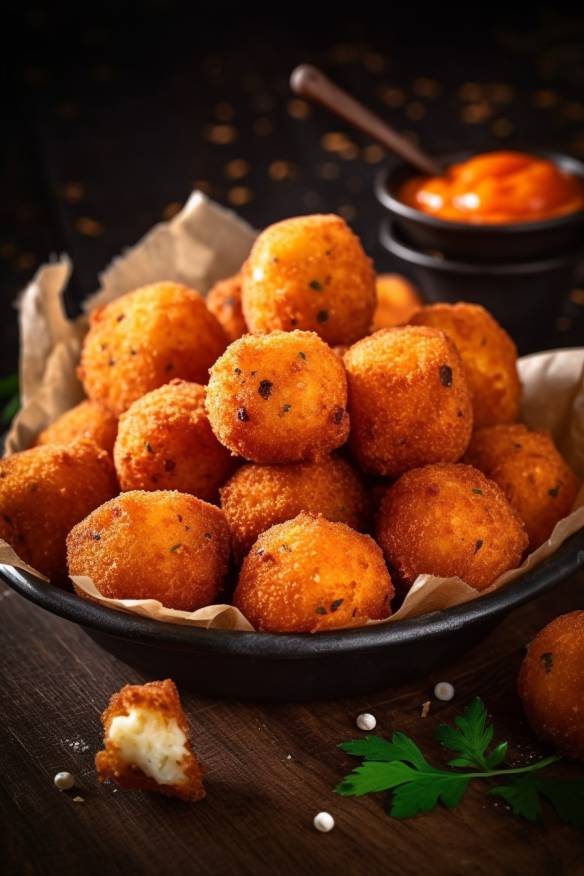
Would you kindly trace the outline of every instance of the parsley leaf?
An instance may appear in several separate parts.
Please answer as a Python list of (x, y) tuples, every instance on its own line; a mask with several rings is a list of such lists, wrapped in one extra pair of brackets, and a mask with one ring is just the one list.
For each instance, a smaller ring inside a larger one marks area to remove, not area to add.
[(503, 798), (511, 807), (514, 814), (519, 815), (533, 822), (537, 820), (541, 814), (541, 807), (537, 785), (537, 781), (535, 777), (528, 775), (520, 778), (508, 785), (497, 786), (489, 790), (489, 794)]
[(0, 425), (4, 426), (8, 426), (18, 410), (20, 405), (18, 391), (19, 384), (17, 374), (13, 374), (6, 377), (0, 378), (0, 399), (4, 400), (4, 404), (0, 406)]
[(2, 378), (0, 378), (0, 398), (5, 399), (9, 399), (18, 392), (18, 374), (12, 374)]
[[(494, 729), (492, 724), (487, 724), (487, 713), (484, 705), (479, 698), (475, 698), (465, 710), (463, 715), (455, 717), (456, 728), (446, 724), (439, 726), (436, 732), (436, 738), (445, 747), (462, 755), (450, 761), (448, 765), (459, 767), (477, 767), (488, 770), (489, 766), (485, 753), (493, 738)], [(501, 762), (502, 758), (496, 762)]]
[(389, 761), (395, 759), (394, 753), (390, 742), (378, 736), (368, 736), (364, 739), (359, 739), (341, 743), (338, 747), (351, 755), (364, 757), (367, 760), (382, 762)]
[(393, 795), (390, 815), (395, 818), (402, 819), (411, 818), (418, 814), (432, 810), (440, 801), (448, 808), (454, 808), (461, 802), (470, 780), (453, 773), (441, 773), (435, 769), (428, 777), (419, 775), (412, 781), (398, 787)]
[(368, 736), (364, 739), (342, 743), (338, 746), (351, 755), (364, 757), (366, 760), (382, 762), (401, 760), (416, 766), (429, 766), (418, 747), (411, 738), (401, 732), (395, 732), (390, 742), (378, 736)]
[(360, 796), (369, 793), (395, 789), (390, 814), (396, 818), (405, 819), (433, 809), (440, 801), (450, 808), (458, 805), (467, 787), (469, 780), (462, 775), (433, 768), (422, 757), (422, 764), (413, 766), (400, 760), (378, 762), (366, 760), (342, 781), (334, 791), (343, 796)]
[(515, 778), (511, 777), (509, 784), (500, 786), (490, 789), (489, 793), (503, 798), (511, 807), (514, 814), (519, 815), (531, 821), (537, 820), (541, 815), (541, 797), (546, 798), (551, 804), (559, 818), (566, 823), (579, 828), (584, 828), (584, 782), (580, 781), (546, 778), (539, 775), (527, 774)]
[(3, 406), (0, 415), (0, 424), (3, 426), (8, 426), (20, 408), (20, 400), (18, 394), (16, 394)]
[(550, 803), (561, 820), (576, 827), (584, 827), (584, 781), (541, 777), (540, 771), (559, 760), (555, 755), (525, 766), (510, 768), (500, 767), (507, 755), (508, 742), (501, 742), (489, 751), (494, 735), (493, 725), (487, 722), (487, 711), (478, 697), (454, 721), (454, 725), (440, 725), (436, 732), (436, 739), (445, 747), (459, 755), (448, 763), (450, 767), (462, 767), (466, 770), (436, 768), (430, 764), (414, 741), (403, 733), (395, 732), (390, 740), (375, 735), (342, 743), (338, 746), (349, 755), (363, 758), (361, 764), (342, 780), (334, 791), (343, 796), (356, 796), (385, 791), (392, 791), (390, 814), (393, 818), (406, 819), (432, 810), (440, 803), (449, 808), (454, 808), (461, 802), (470, 782), (503, 776), (506, 783), (490, 788), (489, 793), (505, 800), (515, 814), (535, 822), (542, 814), (542, 798)]

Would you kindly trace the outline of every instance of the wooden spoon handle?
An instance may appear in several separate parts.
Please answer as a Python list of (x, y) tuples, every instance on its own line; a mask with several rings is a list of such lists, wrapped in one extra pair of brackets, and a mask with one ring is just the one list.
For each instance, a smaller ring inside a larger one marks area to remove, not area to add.
[(436, 160), (413, 144), (354, 98), (338, 87), (314, 66), (305, 64), (295, 68), (291, 75), (290, 84), (293, 92), (302, 97), (316, 101), (346, 121), (419, 170), (422, 174), (439, 175), (444, 171)]

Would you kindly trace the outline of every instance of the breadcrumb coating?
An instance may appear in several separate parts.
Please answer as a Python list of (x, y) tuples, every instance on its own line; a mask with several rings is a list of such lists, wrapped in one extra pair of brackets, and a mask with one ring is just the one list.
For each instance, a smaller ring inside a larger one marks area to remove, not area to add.
[(90, 439), (82, 438), (65, 445), (46, 444), (0, 459), (0, 537), (10, 544), (19, 556), (31, 566), (45, 575), (55, 584), (66, 584), (66, 537), (71, 528), (95, 508), (117, 494), (118, 486), (112, 461), (108, 454)]
[(347, 461), (339, 457), (326, 457), (318, 461), (286, 465), (266, 465), (248, 464), (239, 469), (220, 491), (222, 508), (229, 524), (235, 558), (240, 562), (261, 533), (274, 525), (293, 518), (303, 511), (322, 515), (330, 520), (345, 523), (357, 530), (365, 529), (369, 519), (369, 497), (357, 473)]
[(371, 261), (366, 255), (359, 240), (341, 217), (334, 215), (311, 215), (287, 219), (270, 226), (259, 235), (242, 272), (242, 305), (246, 323), (252, 332), (287, 331), (298, 329), (314, 331), (330, 345), (350, 344), (367, 334), (370, 328), (376, 303), (375, 276)]
[(277, 633), (296, 632), (313, 632), (347, 626), (360, 626), (370, 619), (380, 619), (391, 615), (390, 604), (394, 589), (380, 548), (371, 537), (359, 533), (342, 523), (329, 521), (322, 517), (301, 513), (294, 519), (272, 527), (260, 535), (243, 563), (233, 601), (256, 629)]
[(114, 455), (116, 469), (122, 490), (153, 489), (176, 490), (192, 494), (204, 500), (215, 501), (220, 487), (234, 471), (235, 461), (227, 450), (217, 440), (211, 429), (204, 406), (205, 388), (198, 384), (176, 379), (135, 401), (121, 417)]
[(242, 286), (241, 271), (235, 275), (217, 282), (208, 293), (206, 300), (207, 307), (215, 316), (223, 328), (230, 342), (236, 340), (248, 331), (242, 311)]
[(530, 541), (530, 549), (534, 550), (549, 538), (557, 522), (571, 513), (579, 486), (579, 480), (558, 451), (550, 433), (542, 429), (531, 431), (522, 424), (506, 424), (479, 429), (473, 435), (464, 460), (479, 469), (499, 485), (524, 522)]
[(541, 630), (529, 646), (519, 673), (518, 690), (530, 725), (537, 736), (566, 756), (584, 762), (584, 722), (582, 713), (584, 701), (584, 611), (575, 611), (558, 617)]
[[(118, 599), (157, 599), (168, 608), (191, 611), (213, 603), (216, 599), (228, 567), (230, 546), (228, 525), (220, 509), (193, 496), (173, 491), (132, 491), (124, 493), (99, 507), (72, 529), (67, 539), (67, 558), (70, 576), (90, 576), (103, 597)], [(87, 598), (83, 590), (77, 589), (78, 595)]]
[(377, 525), (377, 540), (383, 549), (390, 568), (407, 589), (420, 574), (429, 574), (440, 577), (458, 576), (477, 591), (487, 588), (504, 572), (519, 565), (527, 543), (527, 536), (519, 516), (509, 504), (498, 486), (473, 467), (460, 464), (434, 464), (409, 471), (388, 489), (380, 508)]
[(410, 323), (414, 325), (424, 325), (443, 330), (454, 342), (464, 363), (473, 399), (474, 427), (513, 422), (518, 418), (521, 389), (517, 368), (517, 349), (511, 338), (486, 309), (479, 305), (461, 302), (453, 305), (440, 303), (424, 307), (412, 316)]
[(351, 420), (350, 446), (363, 471), (395, 478), (411, 468), (435, 462), (455, 462), (463, 455), (470, 439), (472, 428), (472, 402), (463, 365), (454, 343), (440, 331), (431, 328), (407, 326), (402, 328), (384, 329), (358, 342), (349, 349), (344, 358), (349, 387), (349, 409)]
[(112, 457), (118, 426), (117, 417), (102, 404), (86, 399), (63, 414), (39, 434), (35, 442), (36, 446), (48, 444), (68, 444), (79, 438), (87, 438), (91, 439)]
[(391, 328), (407, 322), (421, 306), (421, 301), (418, 293), (414, 287), (406, 278), (396, 274), (383, 274), (376, 277), (377, 304), (373, 319), (372, 330), (376, 331), (383, 328)]
[(206, 401), (210, 424), (216, 436), (223, 445), (246, 460), (264, 464), (296, 462), (319, 458), (345, 443), (349, 430), (349, 417), (347, 411), (347, 384), (343, 364), (337, 355), (314, 333), (301, 331), (283, 332), (278, 331), (263, 335), (247, 335), (231, 344), (210, 370)]
[(176, 377), (205, 384), (208, 369), (227, 346), (227, 336), (213, 314), (207, 309), (204, 299), (195, 291), (177, 283), (161, 282), (135, 290), (90, 313), (90, 329), (84, 341), (78, 373), (89, 398), (104, 404), (118, 416), (138, 398)]
[(114, 780), (121, 788), (153, 791), (190, 802), (205, 798), (202, 767), (192, 748), (187, 720), (182, 707), (176, 686), (171, 679), (140, 685), (127, 685), (113, 695), (102, 717), (104, 733), (104, 749), (96, 754), (95, 763), (99, 781)]

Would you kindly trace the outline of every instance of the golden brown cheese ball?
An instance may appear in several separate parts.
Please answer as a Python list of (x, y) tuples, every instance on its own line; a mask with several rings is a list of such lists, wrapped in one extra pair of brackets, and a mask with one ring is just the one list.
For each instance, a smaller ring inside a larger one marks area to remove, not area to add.
[(206, 299), (207, 307), (220, 323), (230, 341), (236, 340), (248, 331), (243, 314), (241, 298), (241, 272), (233, 276), (218, 282), (212, 287)]
[(438, 330), (424, 327), (405, 327), (381, 330), (352, 346), (344, 357), (349, 387), (349, 409), (351, 421), (350, 446), (360, 465), (367, 472), (395, 478), (411, 468), (434, 462), (453, 462), (460, 459), (467, 447), (472, 429), (472, 402), (462, 361), (452, 341)]
[(415, 288), (406, 278), (396, 274), (378, 275), (376, 280), (377, 302), (372, 325), (373, 331), (397, 326), (408, 321), (411, 317), (421, 306), (421, 300)]
[(261, 533), (273, 525), (293, 518), (303, 511), (322, 515), (328, 519), (345, 523), (357, 530), (365, 529), (369, 516), (369, 499), (360, 478), (350, 464), (340, 457), (325, 457), (318, 461), (285, 465), (244, 465), (220, 490), (221, 504), (230, 528), (234, 554), (237, 560), (242, 559)]
[(549, 538), (557, 522), (571, 513), (580, 482), (557, 449), (549, 432), (542, 429), (531, 431), (522, 424), (510, 424), (482, 428), (474, 432), (464, 460), (481, 470), (501, 488), (524, 522), (529, 538), (531, 551), (535, 549)]
[(519, 565), (528, 541), (522, 522), (499, 488), (476, 469), (463, 464), (436, 464), (413, 470), (403, 475), (386, 493), (378, 515), (377, 540), (382, 547), (391, 570), (396, 572), (400, 582), (408, 588), (421, 573), (441, 577), (457, 576), (478, 591), (487, 588), (504, 572)]
[[(103, 597), (118, 599), (156, 599), (168, 608), (192, 611), (214, 602), (227, 570), (229, 555), (229, 531), (223, 512), (218, 508), (193, 496), (173, 491), (131, 491), (123, 494), (99, 507), (72, 529), (67, 539), (67, 559), (70, 576), (90, 576)], [(84, 590), (78, 590), (79, 596), (86, 597)]]
[(362, 625), (368, 619), (380, 619), (390, 615), (393, 586), (380, 549), (371, 537), (359, 533), (344, 524), (302, 513), (294, 519), (274, 526), (259, 536), (243, 564), (233, 602), (256, 629), (275, 633), (312, 632), (341, 627)]
[(264, 336), (247, 335), (232, 344), (211, 369), (206, 399), (206, 405), (212, 429), (220, 442), (234, 453), (250, 461), (266, 464), (304, 461), (321, 457), (345, 442), (349, 431), (349, 417), (347, 413), (347, 386), (344, 368), (340, 358), (313, 332), (294, 331), (290, 332), (272, 332)]
[(40, 433), (37, 438), (36, 445), (55, 444), (68, 444), (79, 438), (90, 438), (100, 447), (112, 455), (117, 432), (118, 422), (116, 416), (100, 403), (89, 400), (84, 401), (67, 411)]
[(521, 699), (529, 722), (535, 734), (567, 757), (584, 761), (584, 611), (575, 611), (560, 616), (543, 628), (529, 646), (520, 670), (518, 686)]
[(60, 584), (66, 582), (66, 537), (71, 528), (95, 508), (117, 494), (118, 487), (112, 461), (108, 454), (89, 439), (79, 439), (67, 445), (48, 444), (30, 449), (0, 460), (0, 537), (10, 544), (22, 560), (49, 578), (53, 583)]
[(177, 490), (211, 501), (216, 499), (219, 488), (233, 472), (235, 463), (230, 453), (217, 440), (210, 427), (204, 405), (205, 389), (198, 384), (176, 379), (136, 400), (121, 417), (114, 455), (116, 469), (122, 490)]
[(288, 219), (270, 226), (260, 234), (243, 269), (242, 300), (245, 321), (252, 332), (301, 329), (314, 331), (330, 345), (351, 344), (369, 331), (376, 303), (375, 276), (370, 260), (363, 251), (361, 244), (342, 218), (334, 215), (312, 215)]
[(486, 425), (514, 422), (518, 417), (521, 389), (517, 368), (517, 350), (511, 338), (489, 313), (482, 306), (468, 303), (447, 304), (439, 303), (422, 308), (411, 317), (410, 324), (423, 325), (443, 330), (456, 344), (466, 369), (469, 385), (473, 395), (474, 428)]
[(100, 783), (111, 779), (122, 788), (153, 791), (191, 802), (199, 800), (205, 796), (202, 767), (192, 749), (188, 725), (175, 684), (171, 679), (139, 685), (127, 685), (113, 695), (101, 718), (104, 731), (104, 749), (96, 754), (95, 763)]
[(227, 346), (227, 337), (213, 314), (208, 310), (202, 297), (195, 291), (177, 283), (161, 282), (131, 292), (90, 313), (90, 328), (83, 345), (79, 375), (89, 398), (104, 404), (117, 416), (144, 394), (176, 378), (205, 383), (208, 369)]

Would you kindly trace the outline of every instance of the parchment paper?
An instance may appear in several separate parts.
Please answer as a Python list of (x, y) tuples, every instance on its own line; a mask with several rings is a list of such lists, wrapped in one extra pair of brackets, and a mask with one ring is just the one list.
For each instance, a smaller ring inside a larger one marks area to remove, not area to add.
[[(143, 239), (113, 262), (100, 277), (101, 289), (84, 303), (85, 312), (143, 284), (168, 279), (183, 282), (205, 295), (214, 282), (238, 271), (254, 241), (255, 231), (232, 213), (211, 202), (201, 192), (194, 192), (181, 212), (169, 222), (156, 225)], [(20, 299), (22, 409), (15, 419), (6, 441), (5, 452), (9, 454), (28, 448), (38, 433), (84, 396), (75, 372), (86, 327), (86, 317), (69, 322), (63, 309), (63, 293), (71, 272), (70, 260), (66, 256), (40, 268)], [(560, 449), (580, 478), (584, 478), (584, 348), (548, 352), (525, 357), (518, 363), (524, 392), (520, 419), (531, 428), (540, 426), (551, 431)], [(251, 630), (252, 626), (237, 609), (229, 605), (212, 605), (191, 613), (164, 608), (157, 600), (112, 600), (102, 597), (89, 577), (76, 577), (73, 582), (93, 600), (117, 609), (168, 622), (216, 629)], [(387, 623), (448, 608), (482, 595), (459, 579), (422, 575), (416, 580), (399, 610), (389, 619), (370, 623)], [(484, 594), (513, 580), (555, 551), (567, 537), (584, 526), (584, 486), (578, 495), (572, 515), (559, 522), (550, 539), (528, 557), (520, 568), (505, 572)], [(0, 564), (32, 571), (4, 541), (0, 540)]]

